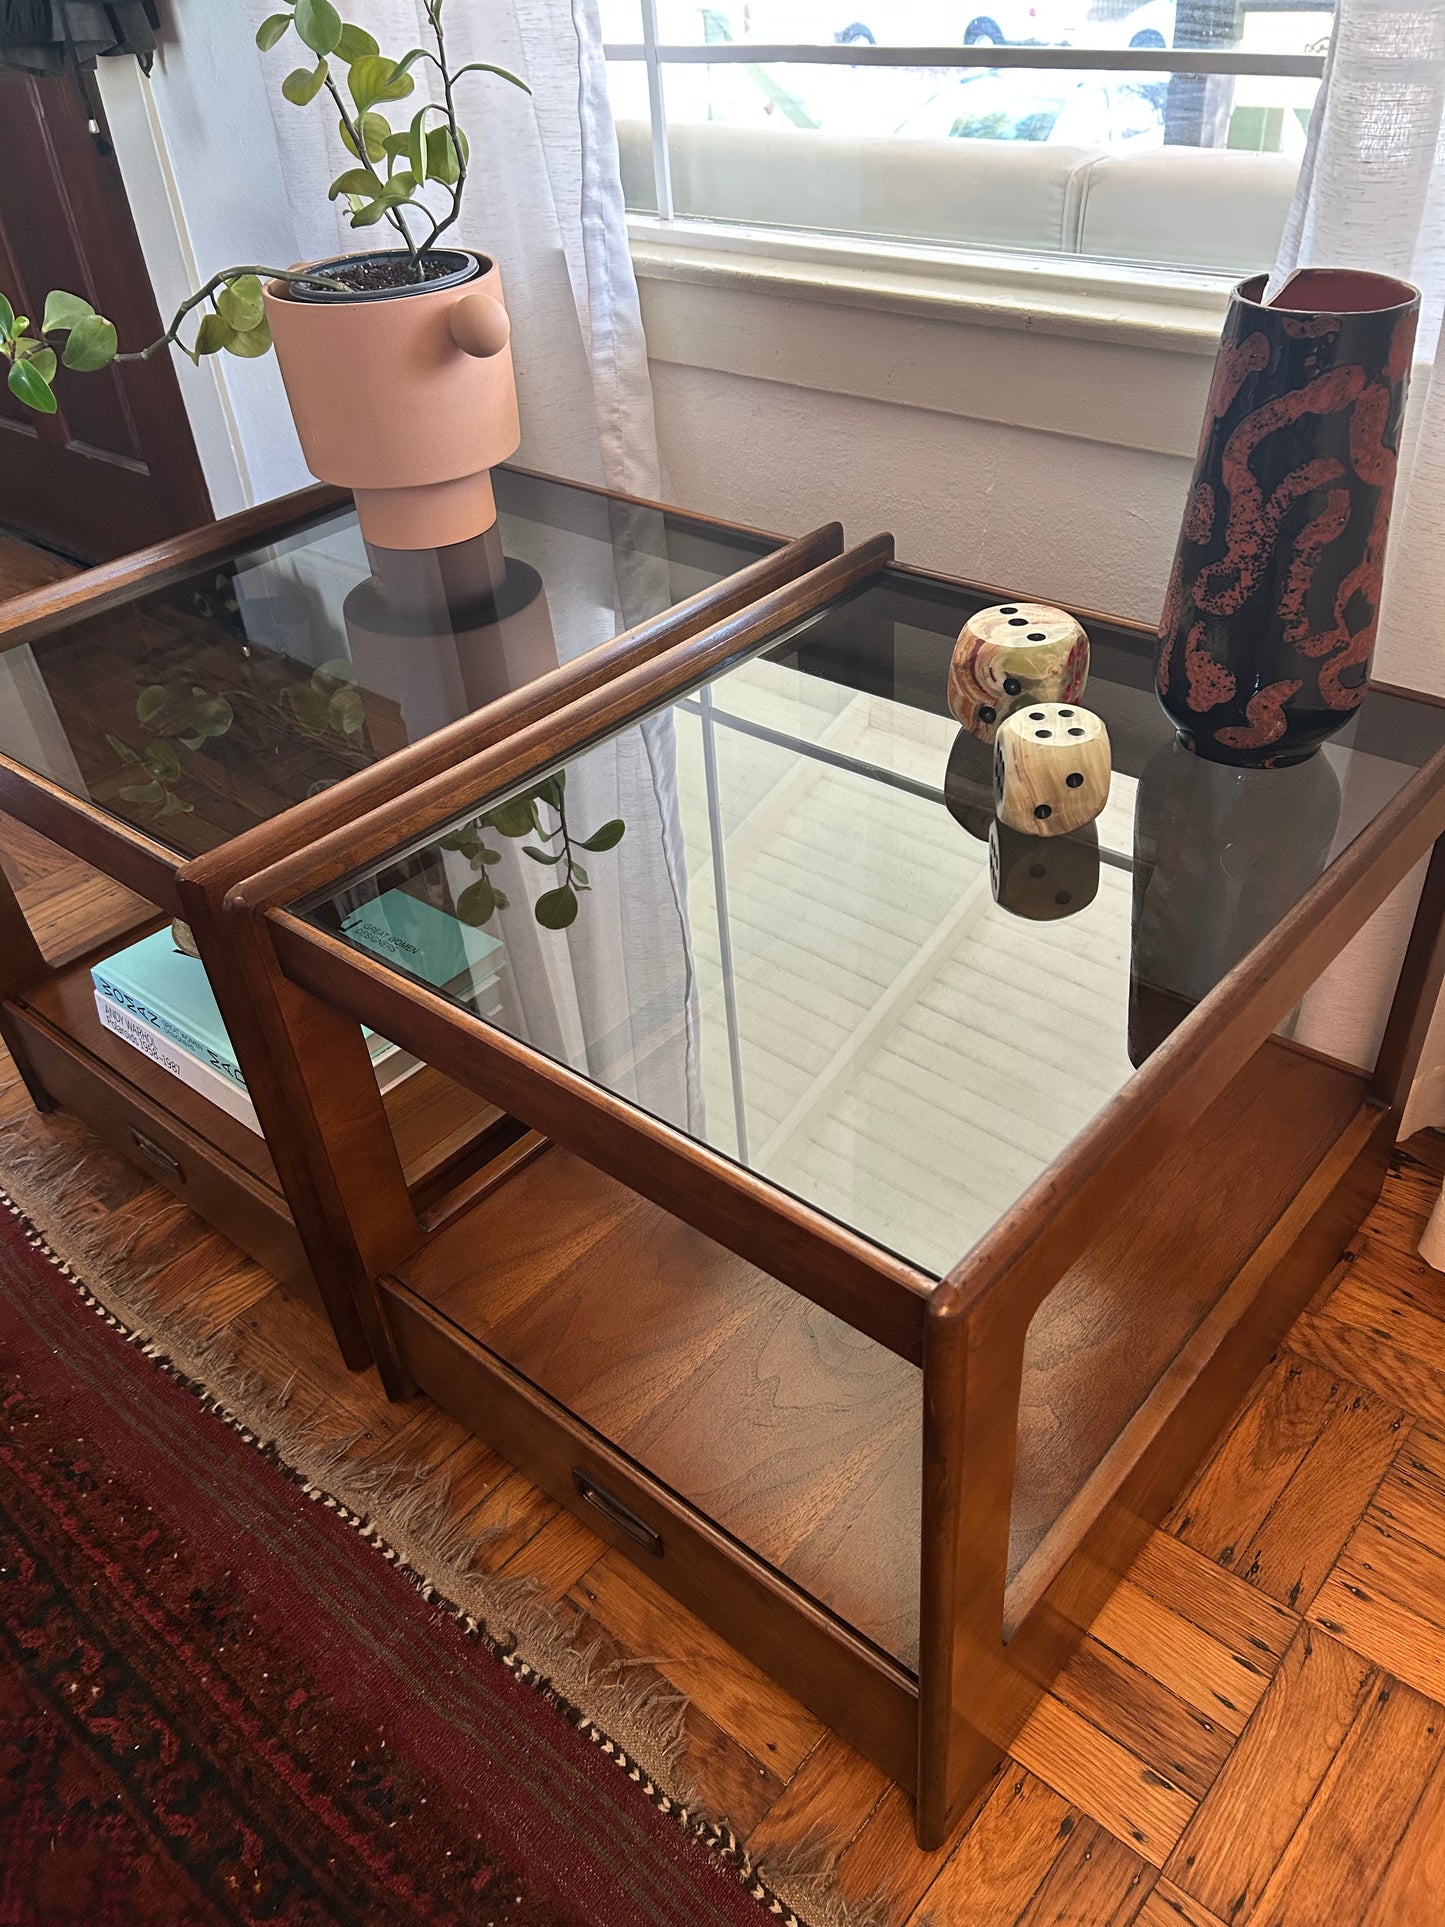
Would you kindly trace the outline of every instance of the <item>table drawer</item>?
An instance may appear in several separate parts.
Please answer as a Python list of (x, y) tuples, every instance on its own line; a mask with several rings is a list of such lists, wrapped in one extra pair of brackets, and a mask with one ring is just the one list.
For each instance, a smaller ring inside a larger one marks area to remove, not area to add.
[(915, 1779), (916, 1683), (910, 1675), (665, 1487), (399, 1281), (383, 1278), (381, 1297), (405, 1369), (418, 1386), (614, 1546), (908, 1788)]
[(284, 1202), (214, 1146), (29, 1013), (21, 1004), (6, 1007), (20, 1030), (26, 1055), (47, 1092), (58, 1104), (82, 1118), (110, 1146), (175, 1195), (287, 1286), (315, 1298), (310, 1268)]

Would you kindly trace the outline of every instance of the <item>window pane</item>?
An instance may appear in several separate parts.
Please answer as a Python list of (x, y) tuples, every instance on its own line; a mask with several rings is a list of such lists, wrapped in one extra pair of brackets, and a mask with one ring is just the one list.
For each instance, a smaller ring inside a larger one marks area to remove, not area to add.
[[(1312, 78), (1010, 67), (930, 68), (746, 61), (668, 64), (664, 69), (675, 209), (683, 217), (968, 247), (1006, 248), (1238, 274), (1271, 265), (1294, 187), (1318, 82)], [(613, 93), (628, 205), (655, 212), (645, 80), (641, 62), (614, 62)], [(1249, 51), (1299, 53), (1305, 40), (1301, 19), (1327, 35), (1327, 14), (1244, 15), (1243, 40)], [(1114, 23), (1142, 33), (1135, 10)], [(1202, 37), (1195, 0), (1194, 43)]]
[[(696, 0), (657, 0), (658, 33), (662, 44), (695, 46), (745, 41), (777, 45), (869, 44), (903, 46), (1015, 45), (1115, 47), (1241, 47), (1260, 52), (1324, 52), (1333, 0), (1312, 6), (1281, 7), (1275, 1), (1199, 0), (717, 0), (717, 4), (698, 4)], [(602, 0), (603, 33), (608, 42), (636, 41), (641, 38), (639, 0)]]

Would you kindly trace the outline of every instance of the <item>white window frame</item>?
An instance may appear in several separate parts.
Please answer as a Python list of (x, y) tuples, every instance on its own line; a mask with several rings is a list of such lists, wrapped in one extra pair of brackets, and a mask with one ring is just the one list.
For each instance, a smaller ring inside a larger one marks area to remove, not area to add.
[(880, 67), (1021, 68), (1322, 79), (1324, 55), (1264, 54), (1230, 50), (849, 44), (665, 43), (658, 38), (656, 0), (639, 0), (643, 40), (604, 44), (607, 62), (643, 62), (647, 73), (656, 214), (628, 216), (636, 271), (643, 279), (789, 291), (804, 297), (897, 313), (930, 313), (975, 323), (1191, 350), (1213, 349), (1232, 275), (1013, 251), (953, 247), (689, 219), (677, 216), (671, 176), (664, 70), (667, 65), (787, 64)]

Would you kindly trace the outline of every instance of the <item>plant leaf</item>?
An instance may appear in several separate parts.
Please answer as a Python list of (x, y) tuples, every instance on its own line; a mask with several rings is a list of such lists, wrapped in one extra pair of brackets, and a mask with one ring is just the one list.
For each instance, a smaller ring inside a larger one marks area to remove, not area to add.
[(227, 321), (218, 313), (207, 313), (201, 320), (194, 343), (194, 355), (199, 356), (217, 353), (229, 345), (235, 332)]
[(107, 742), (122, 761), (131, 764), (139, 764), (142, 759), (133, 748), (114, 735), (107, 732)]
[(340, 686), (332, 695), (328, 707), (328, 717), (333, 726), (345, 734), (353, 735), (361, 731), (365, 718), (364, 706), (360, 693), (354, 684)]
[(529, 95), (532, 91), (526, 82), (508, 70), (490, 63), (482, 62), (474, 62), (461, 67), (453, 76), (454, 82), (469, 72), (483, 72), (490, 73), (502, 78)]
[(484, 844), (478, 844), (476, 849), (475, 860), (482, 864), (496, 863), (501, 861), (502, 853)]
[(590, 881), (587, 871), (579, 864), (574, 861), (570, 867), (569, 878), (577, 888), (586, 890), (591, 888)]
[(546, 865), (557, 865), (562, 859), (564, 851), (549, 853), (530, 845), (523, 845), (523, 853), (540, 863)]
[(312, 673), (311, 680), (321, 686), (330, 688), (342, 685), (355, 685), (358, 679), (356, 667), (350, 658), (333, 658), (319, 665)]
[(133, 784), (121, 786), (118, 793), (124, 800), (135, 802), (159, 802), (163, 800), (166, 793), (162, 784), (158, 780), (143, 784)]
[(10, 366), (7, 378), (8, 388), (20, 401), (38, 413), (54, 415), (57, 411), (57, 402), (52, 390), (41, 374), (27, 361), (19, 361)]
[(411, 122), (409, 132), (408, 158), (414, 181), (419, 182), (426, 178), (428, 154), (425, 121), (430, 107), (430, 103), (420, 109)]
[(16, 318), (14, 310), (9, 301), (4, 295), (0, 293), (0, 341), (8, 340), (14, 328)]
[(146, 766), (158, 780), (171, 782), (179, 780), (181, 773), (179, 758), (170, 743), (163, 739), (147, 745), (143, 759)]
[(367, 54), (352, 62), (348, 70), (348, 88), (359, 111), (364, 112), (376, 103), (401, 99), (414, 92), (415, 83), (405, 71), (397, 72), (398, 64), (383, 56)]
[(384, 193), (374, 200), (359, 208), (351, 215), (350, 226), (356, 230), (375, 224), (384, 218), (389, 212), (405, 196), (389, 196)]
[[(377, 164), (386, 157), (388, 140), (392, 138), (392, 131), (389, 123), (384, 116), (374, 113), (366, 113), (360, 116), (359, 125), (366, 159)], [(339, 125), (341, 139), (348, 152), (360, 159), (360, 155), (344, 120)]]
[(457, 150), (448, 127), (434, 128), (427, 134), (426, 178), (438, 181), (449, 186), (454, 184), (460, 176), (460, 169)]
[(194, 805), (175, 794), (168, 794), (159, 815), (163, 817), (172, 815), (193, 813)]
[(53, 290), (47, 295), (41, 327), (41, 333), (69, 330), (95, 313), (92, 304), (80, 297), (62, 290)]
[(542, 780), (536, 787), (535, 794), (538, 799), (547, 803), (560, 814), (562, 810), (565, 785), (565, 772), (559, 771)]
[(306, 106), (316, 96), (325, 82), (329, 71), (327, 60), (323, 57), (313, 69), (298, 68), (290, 72), (282, 83), (281, 92), (288, 101), (298, 106)]
[(261, 51), (269, 51), (283, 38), (292, 25), (292, 15), (288, 12), (275, 14), (266, 18), (257, 29), (254, 42)]
[(532, 832), (537, 826), (535, 807), (531, 798), (527, 796), (510, 798), (489, 812), (486, 821), (502, 835), (511, 838), (524, 836)]
[(379, 51), (377, 42), (367, 31), (351, 23), (344, 23), (335, 51), (347, 65), (366, 55), (375, 55)]
[(342, 23), (340, 15), (331, 0), (297, 0), (294, 16), (294, 23), (299, 36), (306, 46), (323, 58), (337, 49), (342, 33)]
[(616, 846), (623, 838), (626, 828), (625, 822), (621, 819), (613, 819), (606, 823), (590, 837), (580, 843), (579, 847), (589, 852), (596, 853), (608, 850)]
[(259, 325), (249, 330), (237, 332), (224, 344), (226, 351), (240, 358), (255, 358), (265, 355), (273, 345), (269, 323), (263, 318)]
[(265, 315), (262, 284), (255, 274), (237, 277), (217, 294), (215, 306), (222, 318), (240, 334), (260, 327)]
[(332, 182), (329, 191), (329, 198), (334, 201), (341, 195), (361, 195), (369, 198), (376, 189), (376, 177), (366, 169), (357, 167), (345, 171)]
[(577, 895), (573, 889), (565, 885), (539, 896), (534, 905), (534, 915), (538, 923), (547, 929), (562, 929), (568, 927), (576, 918), (579, 906)]
[(483, 876), (461, 893), (456, 902), (456, 914), (461, 921), (475, 928), (487, 922), (499, 905), (499, 898), (489, 879)]
[(52, 349), (43, 346), (31, 349), (23, 356), (24, 361), (37, 372), (47, 384), (52, 383), (58, 367), (56, 354)]
[(168, 704), (170, 699), (170, 693), (163, 685), (149, 685), (141, 690), (136, 700), (136, 719), (143, 725), (149, 725)]
[(224, 696), (193, 687), (191, 712), (186, 719), (187, 727), (203, 737), (217, 737), (228, 733), (234, 720), (234, 713), (230, 703)]
[(77, 372), (93, 372), (105, 367), (114, 359), (118, 346), (117, 334), (113, 324), (100, 315), (93, 314), (77, 323), (70, 331), (61, 357), (67, 368)]

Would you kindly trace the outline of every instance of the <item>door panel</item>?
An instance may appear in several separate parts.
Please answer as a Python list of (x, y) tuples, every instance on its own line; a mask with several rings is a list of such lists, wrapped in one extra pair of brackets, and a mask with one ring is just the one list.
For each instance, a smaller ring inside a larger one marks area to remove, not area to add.
[[(109, 557), (205, 522), (211, 508), (168, 352), (147, 362), (87, 375), (57, 374), (58, 414), (44, 418), (21, 406), (0, 383), (0, 522), (90, 560)], [(144, 346), (162, 331), (117, 163), (87, 126), (87, 112), (72, 77), (38, 78), (0, 70), (0, 289), (38, 322), (47, 290), (59, 287), (83, 295), (115, 322), (123, 350)]]

